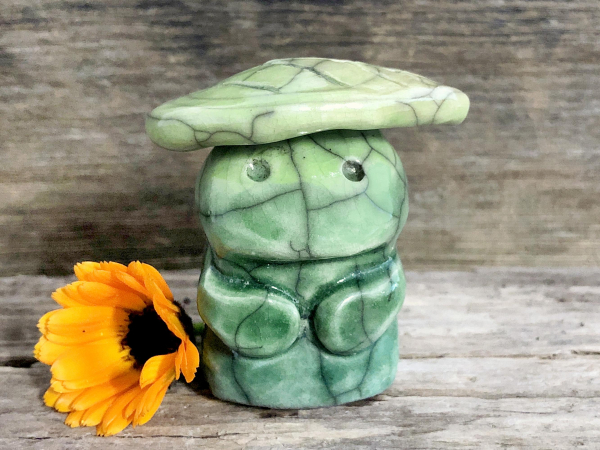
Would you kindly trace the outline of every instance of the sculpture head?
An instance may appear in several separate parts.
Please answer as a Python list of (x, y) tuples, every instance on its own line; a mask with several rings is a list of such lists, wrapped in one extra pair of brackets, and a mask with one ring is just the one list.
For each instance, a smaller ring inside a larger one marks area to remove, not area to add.
[(406, 179), (401, 163), (394, 150), (377, 130), (369, 131), (336, 130), (318, 133), (269, 144), (239, 147), (224, 146), (215, 148), (209, 156), (198, 182), (196, 200), (201, 222), (212, 248), (222, 257), (229, 255), (236, 257), (283, 261), (345, 257), (387, 245), (393, 245), (405, 221), (408, 210)]

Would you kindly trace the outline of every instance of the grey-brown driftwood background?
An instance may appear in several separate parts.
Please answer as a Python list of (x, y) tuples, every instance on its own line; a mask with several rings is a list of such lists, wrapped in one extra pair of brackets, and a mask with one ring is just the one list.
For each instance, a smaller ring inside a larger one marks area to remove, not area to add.
[(74, 262), (85, 259), (143, 260), (163, 268), (197, 267), (204, 244), (193, 210), (193, 184), (206, 153), (174, 154), (154, 147), (144, 135), (143, 114), (164, 101), (210, 85), (237, 72), (277, 57), (316, 56), (352, 59), (414, 71), (465, 91), (473, 102), (468, 120), (461, 126), (395, 130), (385, 133), (402, 156), (411, 188), (411, 216), (398, 245), (407, 268), (463, 268), (482, 265), (595, 266), (600, 262), (600, 8), (599, 0), (463, 1), (343, 1), (33, 0), (1, 0), (0, 11), (0, 275), (69, 273)]

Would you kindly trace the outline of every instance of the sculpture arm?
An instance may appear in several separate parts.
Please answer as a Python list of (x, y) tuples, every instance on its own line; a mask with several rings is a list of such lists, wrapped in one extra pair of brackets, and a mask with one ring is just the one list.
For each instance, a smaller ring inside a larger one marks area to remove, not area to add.
[(207, 264), (201, 276), (198, 291), (198, 310), (203, 320), (224, 343), (233, 350), (246, 356), (257, 357), (265, 357), (277, 354), (289, 348), (298, 337), (300, 326), (300, 316), (296, 307), (288, 296), (275, 288), (224, 275), (211, 264)]
[(341, 288), (320, 303), (316, 310), (314, 321), (315, 331), (322, 344), (330, 351), (337, 354), (349, 354), (357, 352), (367, 347), (378, 340), (396, 318), (404, 300), (405, 288), (405, 280), (400, 261), (395, 256), (379, 266), (368, 269), (357, 269), (341, 284)]

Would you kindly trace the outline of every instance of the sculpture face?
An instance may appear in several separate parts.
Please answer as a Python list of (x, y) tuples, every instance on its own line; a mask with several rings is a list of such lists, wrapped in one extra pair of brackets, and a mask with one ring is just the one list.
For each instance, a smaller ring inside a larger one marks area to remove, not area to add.
[(395, 151), (378, 131), (335, 130), (313, 134), (275, 143), (252, 146), (216, 147), (209, 156), (198, 182), (196, 200), (202, 225), (212, 248), (221, 258), (292, 261), (333, 258), (350, 256), (386, 245), (393, 246), (405, 222), (408, 211), (406, 178), (400, 161)]

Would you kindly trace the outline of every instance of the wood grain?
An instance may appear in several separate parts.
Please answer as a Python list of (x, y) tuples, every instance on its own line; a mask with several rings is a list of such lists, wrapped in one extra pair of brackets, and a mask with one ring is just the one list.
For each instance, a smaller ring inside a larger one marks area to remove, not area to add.
[(77, 0), (4, 0), (0, 6), (0, 274), (65, 274), (82, 259), (143, 260), (163, 268), (198, 267), (204, 243), (192, 206), (194, 180), (206, 153), (175, 154), (153, 147), (144, 134), (143, 115), (161, 102), (213, 84), (239, 71), (276, 57), (317, 56), (351, 59), (410, 70), (463, 90), (471, 97), (470, 116), (462, 126), (396, 130), (385, 132), (403, 159), (411, 189), (411, 214), (398, 246), (407, 268), (456, 268), (486, 265), (554, 266), (597, 266), (600, 262), (600, 118), (600, 4), (597, 0), (438, 2), (432, 0), (386, 1), (275, 1), (107, 0), (100, 2)]
[[(32, 360), (31, 350), (40, 333), (34, 327), (39, 316), (56, 306), (49, 298), (49, 293), (71, 279), (23, 276), (0, 278), (0, 448), (55, 450), (121, 448), (177, 448), (184, 446), (212, 449), (338, 449), (397, 448), (424, 449), (549, 449), (596, 448), (600, 438), (600, 348), (597, 331), (600, 326), (600, 270), (571, 270), (481, 269), (469, 272), (409, 272), (406, 303), (399, 316), (401, 352), (398, 374), (392, 387), (378, 397), (339, 407), (308, 410), (273, 410), (241, 406), (217, 401), (198, 382), (190, 387), (182, 383), (173, 384), (156, 416), (146, 425), (106, 439), (94, 438), (92, 429), (71, 429), (62, 424), (65, 416), (43, 406), (41, 397), (49, 382), (49, 368)], [(166, 278), (177, 299), (194, 296), (198, 271), (166, 272)]]

